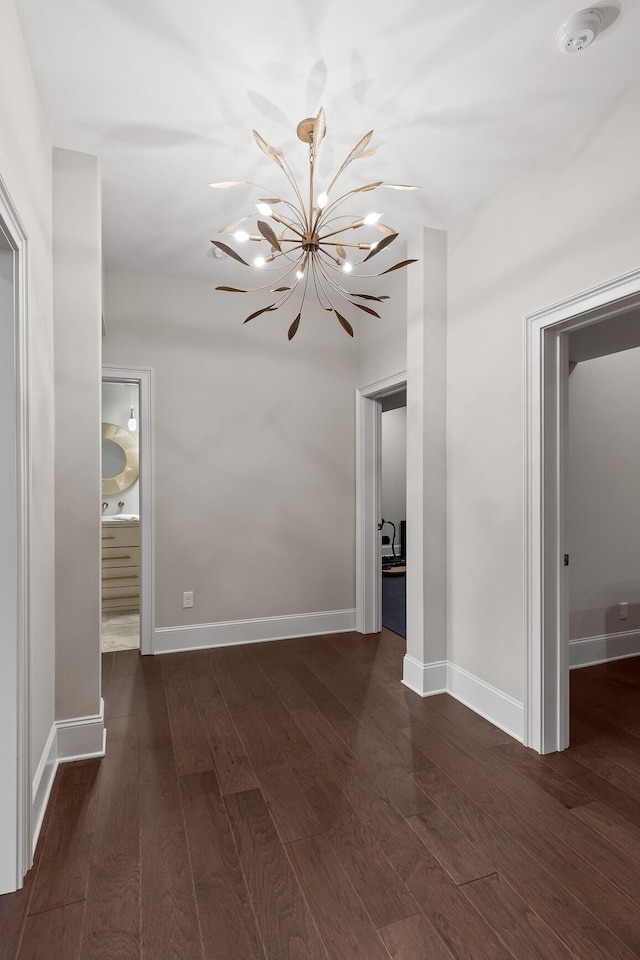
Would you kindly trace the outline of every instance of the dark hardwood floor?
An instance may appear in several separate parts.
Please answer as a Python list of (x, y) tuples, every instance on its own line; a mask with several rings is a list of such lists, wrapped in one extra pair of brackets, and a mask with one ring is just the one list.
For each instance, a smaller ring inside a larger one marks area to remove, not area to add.
[(21, 892), (0, 898), (0, 957), (4, 960), (446, 960), (627, 960), (640, 955), (640, 658), (574, 672), (571, 677), (572, 747), (564, 753), (540, 758), (446, 695), (422, 700), (399, 684), (404, 640), (385, 630), (380, 636), (340, 635), (143, 659), (129, 651), (104, 656), (104, 690), (108, 731), (106, 758), (59, 768), (34, 863)]

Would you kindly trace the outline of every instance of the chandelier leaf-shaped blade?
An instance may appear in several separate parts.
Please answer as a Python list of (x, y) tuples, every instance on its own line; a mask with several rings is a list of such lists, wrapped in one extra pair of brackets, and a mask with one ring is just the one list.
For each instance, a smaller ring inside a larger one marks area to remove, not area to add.
[(246, 266), (249, 266), (248, 262), (241, 257), (235, 250), (226, 244), (225, 244), (220, 241), (216, 241), (212, 240), (211, 243), (220, 250), (226, 255), (236, 260)]
[(369, 253), (362, 262), (366, 262), (383, 250), (393, 242), (399, 234), (394, 233), (393, 234), (385, 236)]
[(301, 311), (294, 320), (290, 326), (288, 330), (288, 339), (291, 340), (295, 335), (298, 329), (300, 323), (301, 315)]
[(259, 309), (248, 316), (242, 323), (246, 323), (260, 315), (267, 312), (270, 312), (277, 308), (272, 304), (264, 308)]
[(270, 225), (263, 221), (259, 220), (258, 219), (257, 224), (258, 229), (262, 235), (277, 251), (282, 252), (282, 249), (279, 240)]
[(339, 322), (343, 328), (349, 336), (353, 337), (354, 335), (353, 329), (351, 325), (338, 311), (334, 309), (333, 313), (334, 312)]
[(382, 276), (389, 273), (402, 268), (412, 263), (417, 262), (417, 259), (408, 259), (397, 263), (383, 271), (376, 276)]

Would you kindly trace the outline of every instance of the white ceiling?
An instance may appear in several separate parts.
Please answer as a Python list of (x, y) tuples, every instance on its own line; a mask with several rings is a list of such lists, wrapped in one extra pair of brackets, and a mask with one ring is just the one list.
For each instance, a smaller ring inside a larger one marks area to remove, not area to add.
[(230, 266), (236, 283), (238, 266), (213, 258), (210, 243), (218, 229), (250, 210), (257, 195), (248, 188), (214, 192), (206, 185), (214, 180), (241, 179), (258, 181), (282, 193), (282, 175), (257, 148), (250, 131), (255, 128), (271, 143), (284, 148), (291, 163), (305, 164), (306, 148), (294, 137), (297, 122), (325, 106), (328, 133), (321, 153), (320, 175), (332, 173), (357, 138), (373, 127), (379, 155), (352, 165), (354, 184), (380, 179), (421, 185), (419, 193), (388, 192), (375, 200), (386, 222), (406, 232), (425, 224), (447, 229), (548, 148), (595, 113), (640, 76), (640, 0), (601, 3), (608, 27), (591, 48), (578, 55), (561, 55), (554, 42), (561, 22), (580, 8), (579, 0), (364, 0), (294, 0), (223, 2), (212, 0), (16, 0), (54, 145), (98, 155), (103, 176), (105, 258), (107, 267), (194, 276), (224, 283)]

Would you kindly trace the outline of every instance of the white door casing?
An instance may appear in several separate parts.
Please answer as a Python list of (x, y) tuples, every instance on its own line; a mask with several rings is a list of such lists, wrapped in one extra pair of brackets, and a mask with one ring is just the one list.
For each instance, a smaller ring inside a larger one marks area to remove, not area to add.
[(568, 332), (638, 308), (640, 304), (640, 274), (639, 270), (614, 279), (524, 317), (524, 619), (523, 630), (525, 642), (524, 659), (525, 721), (524, 744), (543, 754), (565, 749), (569, 744), (568, 595), (563, 557), (566, 552), (564, 543), (565, 459), (567, 426)]
[(3, 552), (0, 562), (0, 606), (3, 618), (0, 651), (0, 856), (0, 894), (18, 889), (31, 863), (30, 715), (29, 676), (30, 623), (29, 612), (29, 495), (30, 487), (28, 361), (28, 238), (4, 182), (0, 176), (0, 226), (3, 256), (0, 301), (0, 402), (3, 412), (3, 451), (0, 469), (0, 510), (2, 514)]

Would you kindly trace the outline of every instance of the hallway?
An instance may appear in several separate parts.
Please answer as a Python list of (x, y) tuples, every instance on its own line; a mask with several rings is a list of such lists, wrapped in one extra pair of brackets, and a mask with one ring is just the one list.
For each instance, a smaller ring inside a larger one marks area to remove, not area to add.
[(106, 654), (103, 661), (108, 738), (106, 759), (60, 767), (33, 868), (22, 891), (0, 899), (0, 957), (4, 960), (139, 960), (427, 960), (627, 960), (640, 954), (640, 658), (572, 673), (572, 748), (541, 759), (446, 695), (422, 700), (400, 685), (403, 639), (385, 630), (380, 636), (340, 635), (148, 658), (131, 651)]

